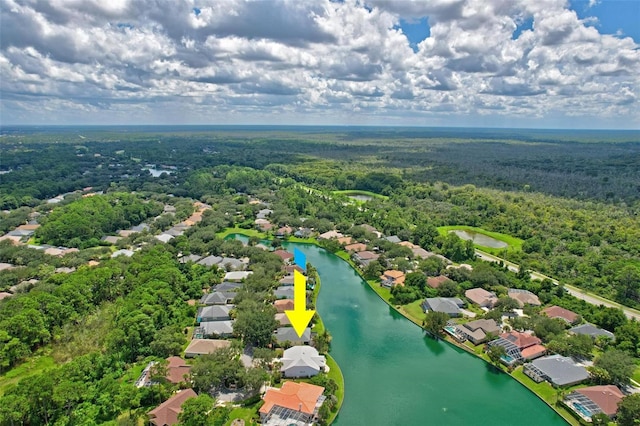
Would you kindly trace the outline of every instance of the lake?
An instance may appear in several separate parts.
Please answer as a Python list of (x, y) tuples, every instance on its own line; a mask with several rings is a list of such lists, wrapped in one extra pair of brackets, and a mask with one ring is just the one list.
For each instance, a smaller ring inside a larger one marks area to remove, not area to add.
[(483, 234), (472, 231), (466, 230), (454, 230), (449, 232), (455, 233), (459, 237), (464, 240), (472, 240), (475, 244), (486, 247), (495, 248), (499, 249), (508, 247), (508, 244), (504, 242)]
[(536, 396), (506, 374), (500, 373), (483, 361), (452, 345), (426, 337), (421, 329), (388, 306), (361, 278), (348, 263), (319, 247), (307, 244), (283, 243), (291, 253), (295, 247), (301, 250), (318, 270), (322, 285), (317, 303), (317, 309), (333, 338), (331, 353), (340, 366), (345, 379), (345, 401), (334, 424), (339, 426), (368, 425), (484, 425), (554, 426), (567, 425), (563, 419)]

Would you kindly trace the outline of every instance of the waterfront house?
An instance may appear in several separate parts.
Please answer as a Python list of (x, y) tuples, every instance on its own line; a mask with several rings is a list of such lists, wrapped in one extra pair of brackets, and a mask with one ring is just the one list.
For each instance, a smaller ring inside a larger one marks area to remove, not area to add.
[(292, 286), (280, 286), (274, 290), (274, 294), (277, 299), (293, 299), (294, 297), (294, 287)]
[(325, 370), (326, 366), (326, 360), (324, 356), (320, 355), (314, 347), (304, 345), (302, 346), (294, 346), (285, 350), (281, 362), (282, 364), (281, 371), (284, 377), (291, 378), (312, 377)]
[(591, 417), (596, 414), (603, 413), (613, 419), (617, 414), (619, 402), (625, 397), (619, 388), (613, 385), (602, 385), (600, 386), (595, 386), (578, 389), (566, 396), (563, 403), (587, 422), (591, 422)]
[(273, 304), (275, 307), (277, 312), (279, 313), (283, 313), (287, 310), (293, 310), (294, 308), (294, 301), (291, 299), (282, 299), (280, 300), (276, 300)]
[(298, 383), (287, 381), (279, 388), (268, 388), (263, 397), (264, 404), (259, 410), (261, 424), (265, 426), (288, 425), (304, 425), (313, 424), (317, 421), (318, 412), (325, 399), (323, 395), (324, 387), (314, 385), (306, 383)]
[(358, 252), (353, 254), (352, 256), (353, 260), (362, 266), (366, 266), (371, 262), (378, 259), (379, 255), (370, 251), (364, 251)]
[(457, 317), (461, 315), (461, 311), (460, 308), (464, 306), (464, 302), (458, 298), (451, 298), (438, 297), (434, 298), (429, 298), (425, 299), (421, 305), (423, 311), (426, 313), (430, 311), (443, 312), (447, 314), (452, 317)]
[(294, 256), (293, 254), (287, 251), (279, 249), (280, 250), (276, 250), (272, 253), (274, 254), (282, 259), (283, 262), (287, 263), (291, 263), (292, 259), (293, 261)]
[(577, 365), (572, 358), (559, 355), (551, 355), (534, 360), (530, 363), (524, 364), (523, 369), (524, 373), (538, 383), (546, 380), (554, 386), (570, 386), (581, 383), (589, 378), (589, 373), (583, 366)]
[(501, 330), (500, 327), (495, 320), (489, 319), (480, 319), (456, 326), (456, 331), (474, 344), (477, 345), (486, 341), (492, 335), (497, 337)]
[(278, 344), (282, 344), (286, 342), (290, 342), (292, 344), (302, 345), (303, 344), (309, 344), (311, 337), (311, 330), (308, 326), (300, 337), (299, 337), (293, 327), (281, 327), (276, 330), (275, 334), (275, 338)]
[(333, 230), (325, 232), (319, 235), (318, 235), (317, 239), (320, 240), (327, 239), (325, 240), (331, 239), (335, 239), (340, 238), (344, 236), (343, 234), (337, 231)]
[(396, 270), (386, 270), (381, 277), (380, 275), (381, 282), (381, 286), (389, 288), (399, 285), (404, 286), (405, 275), (402, 271)]
[(505, 364), (511, 366), (517, 363), (535, 359), (540, 357), (546, 353), (546, 348), (541, 345), (541, 340), (533, 335), (516, 331), (501, 334), (499, 338), (487, 343), (488, 346), (502, 346), (505, 350), (506, 354), (500, 360)]
[(353, 243), (355, 244), (350, 244), (345, 246), (344, 249), (348, 252), (362, 252), (367, 250), (367, 248), (366, 244), (360, 243)]

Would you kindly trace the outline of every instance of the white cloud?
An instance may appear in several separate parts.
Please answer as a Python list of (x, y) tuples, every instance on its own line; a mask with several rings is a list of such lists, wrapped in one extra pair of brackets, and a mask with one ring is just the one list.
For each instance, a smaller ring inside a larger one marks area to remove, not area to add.
[[(640, 76), (640, 47), (631, 39), (601, 34), (567, 7), (566, 0), (478, 0), (388, 1), (384, 0), (332, 2), (325, 0), (302, 2), (291, 0), (257, 1), (104, 1), (56, 0), (47, 3), (27, 0), (0, 0), (2, 11), (0, 25), (0, 118), (5, 122), (63, 122), (67, 121), (110, 122), (260, 122), (270, 116), (286, 122), (351, 123), (463, 124), (485, 116), (491, 126), (515, 122), (540, 126), (571, 113), (581, 124), (599, 126), (603, 114), (617, 118), (617, 125), (636, 128), (640, 123)], [(398, 25), (401, 19), (413, 20), (428, 16), (431, 36), (419, 43), (415, 53)], [(533, 19), (533, 27), (513, 39), (514, 30), (526, 20)]]

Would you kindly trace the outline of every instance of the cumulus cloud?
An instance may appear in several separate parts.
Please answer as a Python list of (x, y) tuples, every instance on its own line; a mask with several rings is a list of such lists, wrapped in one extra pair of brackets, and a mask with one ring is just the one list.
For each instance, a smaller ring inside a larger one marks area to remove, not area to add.
[[(382, 0), (333, 2), (329, 0), (218, 1), (94, 0), (0, 0), (0, 119), (3, 123), (110, 122), (181, 122), (190, 123), (270, 122), (276, 117), (284, 123), (304, 122), (358, 124), (375, 120), (375, 124), (461, 124), (477, 122), (478, 117), (491, 117), (490, 125), (515, 122), (543, 127), (545, 119), (570, 114), (578, 121), (567, 122), (567, 127), (608, 123), (628, 127), (640, 126), (640, 76), (640, 47), (632, 39), (603, 34), (569, 9), (566, 0), (410, 0), (400, 1)], [(426, 16), (431, 35), (417, 44), (415, 52), (402, 30), (401, 21), (416, 22)], [(520, 29), (524, 21), (533, 21), (531, 29)]]

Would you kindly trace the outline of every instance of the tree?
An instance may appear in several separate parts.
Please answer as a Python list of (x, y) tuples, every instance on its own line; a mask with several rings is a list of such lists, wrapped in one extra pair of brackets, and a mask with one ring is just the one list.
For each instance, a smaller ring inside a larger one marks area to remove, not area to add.
[(278, 323), (275, 319), (275, 308), (270, 305), (268, 306), (249, 299), (242, 301), (238, 306), (236, 320), (233, 326), (234, 332), (243, 338), (245, 344), (260, 347), (265, 347), (271, 342), (273, 331), (278, 327)]
[(606, 351), (595, 360), (594, 365), (607, 371), (613, 383), (620, 384), (628, 384), (635, 369), (635, 363), (633, 358), (625, 352), (613, 348), (612, 350)]
[(179, 424), (185, 426), (208, 426), (212, 425), (212, 412), (215, 401), (212, 397), (205, 393), (203, 393), (194, 398), (188, 398), (182, 405), (182, 410), (178, 416)]
[(496, 302), (495, 307), (502, 312), (510, 312), (514, 310), (514, 309), (518, 309), (520, 306), (517, 300), (507, 296), (502, 296), (504, 297), (500, 297), (498, 301)]
[(632, 301), (636, 302), (640, 300), (640, 268), (636, 267), (633, 265), (626, 265), (618, 274), (616, 278), (616, 288), (618, 299), (623, 302)]
[(623, 426), (638, 426), (638, 419), (640, 419), (640, 394), (636, 394), (632, 394), (625, 397), (620, 401), (618, 405), (617, 420), (618, 425)]
[(428, 311), (425, 318), (423, 322), (423, 328), (435, 337), (439, 336), (446, 325), (449, 317), (446, 313), (433, 311)]
[(489, 358), (492, 364), (496, 365), (494, 366), (499, 366), (500, 364), (501, 357), (505, 356), (506, 355), (506, 351), (504, 347), (497, 345), (488, 345), (487, 355)]
[(457, 295), (458, 291), (458, 284), (455, 282), (450, 280), (446, 280), (437, 289), (439, 296), (444, 297), (453, 297)]
[(322, 354), (328, 352), (330, 348), (330, 344), (332, 338), (329, 332), (325, 329), (323, 332), (318, 334), (314, 340), (314, 345), (318, 352)]
[(607, 426), (611, 421), (611, 420), (607, 414), (601, 412), (595, 414), (591, 416), (591, 421), (593, 425), (600, 426)]

